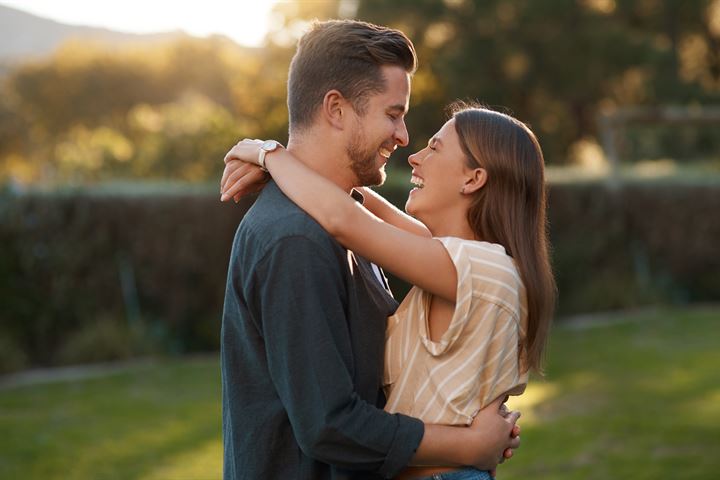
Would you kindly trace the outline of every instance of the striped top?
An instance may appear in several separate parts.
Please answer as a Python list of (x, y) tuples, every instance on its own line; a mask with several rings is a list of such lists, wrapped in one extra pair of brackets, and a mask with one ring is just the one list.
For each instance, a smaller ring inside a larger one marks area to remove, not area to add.
[(500, 245), (451, 237), (437, 238), (443, 243), (456, 267), (458, 280), (455, 311), (448, 328), (439, 341), (432, 341), (429, 334), (428, 315), (431, 295), (416, 287), (412, 288), (395, 314), (389, 318), (386, 339), (384, 382), (387, 399), (386, 410), (392, 413), (403, 413), (430, 423), (450, 425), (469, 425), (479, 410), (502, 394), (520, 395), (524, 390), (528, 377), (527, 370), (520, 367), (519, 346), (527, 326), (527, 311), (525, 290), (513, 260)]

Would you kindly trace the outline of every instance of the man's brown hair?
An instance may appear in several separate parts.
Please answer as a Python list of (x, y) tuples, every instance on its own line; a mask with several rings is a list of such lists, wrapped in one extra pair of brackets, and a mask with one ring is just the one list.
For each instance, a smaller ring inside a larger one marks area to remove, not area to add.
[(315, 22), (310, 30), (301, 38), (290, 66), (288, 85), (288, 106), (291, 132), (300, 129), (312, 123), (326, 93), (336, 88), (351, 103), (359, 115), (364, 114), (369, 95), (384, 91), (385, 85), (380, 68), (386, 65), (399, 66), (411, 75), (417, 67), (417, 58), (413, 44), (402, 31), (353, 20), (331, 20), (322, 22)]

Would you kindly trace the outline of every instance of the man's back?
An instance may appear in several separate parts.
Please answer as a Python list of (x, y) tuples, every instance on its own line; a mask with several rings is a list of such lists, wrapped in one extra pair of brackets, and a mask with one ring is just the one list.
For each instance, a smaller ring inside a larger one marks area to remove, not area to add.
[(229, 268), (222, 333), (223, 381), (223, 421), (225, 452), (224, 474), (226, 479), (293, 478), (351, 478), (348, 469), (394, 474), (409, 461), (422, 436), (422, 424), (407, 417), (382, 413), (381, 379), (386, 318), (398, 306), (376, 279), (368, 262), (355, 257), (336, 242), (313, 220), (284, 196), (274, 184), (270, 182), (243, 220), (236, 234)]

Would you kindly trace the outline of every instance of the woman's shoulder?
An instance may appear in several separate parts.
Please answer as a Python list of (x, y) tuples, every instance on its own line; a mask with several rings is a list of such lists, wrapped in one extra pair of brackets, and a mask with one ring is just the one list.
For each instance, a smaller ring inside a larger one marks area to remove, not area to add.
[(515, 262), (502, 245), (484, 241), (470, 240), (454, 237), (444, 237), (438, 239), (443, 243), (456, 266), (459, 284), (465, 284), (465, 289), (472, 292), (472, 296), (485, 300), (506, 308), (510, 307), (514, 314), (518, 314), (520, 306), (524, 296), (524, 287)]
[(469, 261), (473, 266), (493, 268), (493, 267), (518, 273), (513, 259), (507, 252), (504, 246), (486, 241), (472, 240), (455, 237), (438, 237), (445, 247), (455, 263), (455, 258), (462, 258), (464, 262)]

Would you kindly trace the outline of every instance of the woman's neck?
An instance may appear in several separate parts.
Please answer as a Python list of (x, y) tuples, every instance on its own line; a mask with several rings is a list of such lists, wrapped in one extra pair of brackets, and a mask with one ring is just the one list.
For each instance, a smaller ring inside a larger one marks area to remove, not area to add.
[(455, 237), (470, 240), (479, 240), (470, 226), (466, 217), (467, 213), (466, 209), (461, 211), (441, 214), (434, 218), (420, 219), (428, 228), (434, 237)]

